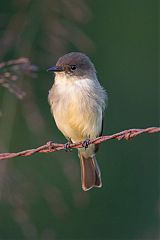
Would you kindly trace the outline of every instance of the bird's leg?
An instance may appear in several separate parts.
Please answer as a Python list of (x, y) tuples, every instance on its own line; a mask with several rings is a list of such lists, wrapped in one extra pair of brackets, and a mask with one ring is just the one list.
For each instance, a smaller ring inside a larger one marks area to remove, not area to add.
[(71, 149), (70, 148), (70, 144), (72, 144), (73, 143), (71, 139), (72, 138), (67, 138), (68, 140), (68, 142), (64, 144), (64, 148), (66, 152), (71, 151), (73, 150)]
[(90, 143), (90, 139), (87, 139), (83, 141), (82, 145), (85, 149), (88, 148), (88, 147)]

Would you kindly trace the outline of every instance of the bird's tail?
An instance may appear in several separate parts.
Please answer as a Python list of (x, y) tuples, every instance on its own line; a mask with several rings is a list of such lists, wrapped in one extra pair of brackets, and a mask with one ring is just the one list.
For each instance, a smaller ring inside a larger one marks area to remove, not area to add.
[(81, 174), (82, 188), (85, 192), (93, 187), (101, 187), (102, 185), (101, 179), (101, 175), (99, 167), (96, 160), (95, 155), (94, 155), (90, 157), (85, 157), (84, 158), (83, 153), (79, 152), (79, 156), (81, 165)]

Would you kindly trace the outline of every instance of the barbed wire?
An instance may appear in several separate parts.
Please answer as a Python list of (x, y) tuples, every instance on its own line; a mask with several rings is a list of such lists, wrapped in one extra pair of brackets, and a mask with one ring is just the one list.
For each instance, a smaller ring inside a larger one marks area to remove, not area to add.
[[(30, 156), (36, 153), (46, 153), (53, 152), (61, 150), (65, 150), (70, 149), (87, 147), (86, 146), (83, 142), (65, 144), (60, 144), (50, 141), (46, 143), (46, 144), (34, 149), (30, 149), (15, 153), (0, 153), (0, 160), (5, 160), (10, 158), (14, 158), (20, 156)], [(99, 144), (106, 141), (113, 139), (123, 140), (121, 139), (129, 140), (143, 133), (148, 133), (148, 134), (160, 132), (160, 127), (148, 127), (150, 128), (140, 129), (130, 129), (119, 132), (111, 135), (103, 136), (97, 138), (88, 142), (87, 145), (92, 144)]]

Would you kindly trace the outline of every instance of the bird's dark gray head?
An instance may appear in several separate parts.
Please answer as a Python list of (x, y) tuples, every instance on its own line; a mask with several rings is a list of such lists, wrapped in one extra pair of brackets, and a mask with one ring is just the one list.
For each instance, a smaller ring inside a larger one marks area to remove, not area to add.
[(89, 57), (82, 53), (78, 52), (72, 52), (70, 53), (63, 55), (65, 56), (60, 57), (56, 64), (56, 66), (49, 68), (48, 71), (59, 72), (63, 72), (68, 75), (80, 77), (82, 77), (95, 74), (96, 72), (95, 68)]

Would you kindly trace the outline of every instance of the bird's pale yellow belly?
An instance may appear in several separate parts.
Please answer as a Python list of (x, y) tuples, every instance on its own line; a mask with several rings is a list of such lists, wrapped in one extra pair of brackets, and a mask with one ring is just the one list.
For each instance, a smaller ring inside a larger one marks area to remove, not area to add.
[(97, 107), (98, 108), (91, 109), (88, 105), (87, 107), (87, 102), (85, 105), (85, 98), (84, 100), (80, 102), (76, 101), (72, 102), (71, 100), (70, 104), (68, 99), (67, 98), (67, 103), (62, 105), (60, 104), (54, 108), (53, 112), (54, 116), (57, 126), (64, 135), (72, 140), (73, 142), (82, 141), (88, 138), (94, 138), (100, 134), (102, 125), (102, 113), (101, 109)]

